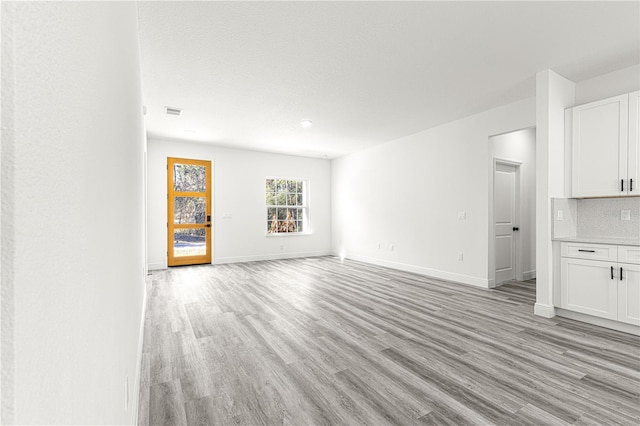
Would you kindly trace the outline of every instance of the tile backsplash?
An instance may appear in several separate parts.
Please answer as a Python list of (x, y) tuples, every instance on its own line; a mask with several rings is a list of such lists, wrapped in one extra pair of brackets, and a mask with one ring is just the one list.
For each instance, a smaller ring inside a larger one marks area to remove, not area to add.
[[(636, 197), (629, 197), (626, 198), (577, 199), (576, 215), (577, 233), (578, 237), (603, 237), (628, 238), (640, 238), (640, 198)], [(621, 220), (621, 210), (630, 210), (630, 220)]]

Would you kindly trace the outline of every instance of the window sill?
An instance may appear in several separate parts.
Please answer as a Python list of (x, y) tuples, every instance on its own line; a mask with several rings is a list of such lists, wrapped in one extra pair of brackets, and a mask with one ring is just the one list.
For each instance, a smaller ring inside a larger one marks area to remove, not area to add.
[(285, 237), (304, 236), (308, 236), (312, 235), (312, 232), (295, 232), (291, 233), (266, 233), (265, 236), (270, 238), (275, 237)]

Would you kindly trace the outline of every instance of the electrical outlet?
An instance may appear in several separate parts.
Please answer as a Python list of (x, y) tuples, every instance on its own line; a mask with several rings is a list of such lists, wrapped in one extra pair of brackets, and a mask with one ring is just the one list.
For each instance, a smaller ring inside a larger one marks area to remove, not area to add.
[(630, 221), (631, 219), (631, 210), (627, 210), (621, 210), (621, 220), (626, 221)]
[(461, 220), (465, 220), (466, 218), (466, 212), (464, 211), (459, 211), (458, 214), (458, 219)]
[(394, 251), (395, 250), (395, 246), (396, 245), (392, 244), (390, 246), (390, 251)]
[(557, 220), (559, 221), (563, 221), (563, 210), (558, 210), (557, 213)]
[(463, 253), (458, 253), (458, 261), (463, 261), (463, 257), (464, 257)]

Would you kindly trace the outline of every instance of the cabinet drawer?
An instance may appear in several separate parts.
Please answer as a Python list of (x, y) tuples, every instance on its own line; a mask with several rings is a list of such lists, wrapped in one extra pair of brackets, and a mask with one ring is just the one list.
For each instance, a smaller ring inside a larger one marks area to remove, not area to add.
[(563, 242), (561, 246), (561, 257), (567, 257), (594, 260), (609, 261), (616, 262), (618, 257), (618, 246), (609, 245)]
[(618, 262), (625, 263), (640, 264), (640, 247), (628, 246), (618, 246)]

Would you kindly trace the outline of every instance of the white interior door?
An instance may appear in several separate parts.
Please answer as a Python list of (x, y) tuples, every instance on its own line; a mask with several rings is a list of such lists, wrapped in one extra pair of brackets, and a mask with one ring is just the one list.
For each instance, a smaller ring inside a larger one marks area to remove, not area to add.
[(513, 165), (498, 163), (497, 161), (494, 173), (494, 201), (495, 257), (495, 280), (496, 284), (515, 279), (516, 275), (516, 234), (518, 227), (517, 221), (518, 177), (518, 168)]

